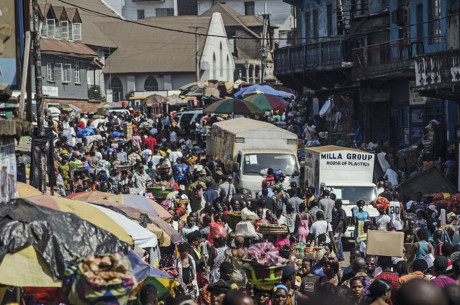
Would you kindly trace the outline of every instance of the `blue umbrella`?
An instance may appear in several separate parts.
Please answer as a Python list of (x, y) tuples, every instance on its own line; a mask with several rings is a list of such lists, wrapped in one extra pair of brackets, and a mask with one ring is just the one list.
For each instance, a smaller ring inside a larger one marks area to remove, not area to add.
[(249, 92), (259, 91), (263, 93), (273, 95), (279, 97), (290, 97), (295, 96), (292, 94), (287, 92), (281, 91), (279, 91), (267, 85), (251, 85), (253, 86), (246, 87), (234, 94), (235, 99), (239, 99), (242, 97), (244, 93)]

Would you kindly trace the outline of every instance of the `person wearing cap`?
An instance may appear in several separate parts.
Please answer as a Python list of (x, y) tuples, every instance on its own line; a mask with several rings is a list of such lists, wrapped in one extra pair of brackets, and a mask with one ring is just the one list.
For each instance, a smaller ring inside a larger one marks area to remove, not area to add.
[(287, 265), (283, 267), (281, 282), (281, 286), (285, 286), (287, 292), (288, 292), (286, 304), (290, 304), (294, 305), (300, 303), (298, 302), (302, 302), (302, 299), (307, 298), (309, 298), (299, 293), (301, 292), (296, 291), (296, 282), (297, 276), (300, 272), (300, 270), (296, 269), (292, 266), (291, 265)]
[(223, 305), (223, 302), (226, 295), (228, 293), (232, 290), (229, 284), (222, 280), (221, 280), (208, 286), (207, 289), (211, 294), (211, 301), (210, 305)]

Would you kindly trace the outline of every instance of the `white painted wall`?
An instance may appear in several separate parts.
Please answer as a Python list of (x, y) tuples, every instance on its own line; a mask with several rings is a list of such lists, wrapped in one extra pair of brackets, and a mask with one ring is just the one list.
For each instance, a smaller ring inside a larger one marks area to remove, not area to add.
[[(267, 11), (271, 13), (270, 18), (270, 23), (278, 26), (281, 28), (278, 30), (291, 30), (294, 26), (294, 19), (291, 13), (291, 5), (286, 3), (281, 0), (253, 0), (255, 3), (255, 13), (258, 17), (260, 13), (264, 12), (264, 6), (267, 2)], [(227, 1), (221, 0), (226, 4), (243, 16), (245, 12), (244, 2), (249, 0), (235, 0)], [(198, 0), (198, 14), (200, 15), (212, 7), (214, 1), (216, 3), (220, 1), (212, 0)]]
[[(208, 36), (206, 40), (201, 60), (201, 69), (202, 71), (201, 80), (204, 81), (208, 80), (233, 81), (234, 77), (235, 64), (234, 63), (230, 47), (227, 39), (218, 37)], [(208, 34), (222, 36), (226, 37), (227, 36), (222, 18), (220, 13), (213, 13)]]
[(137, 20), (137, 10), (143, 9), (144, 11), (145, 18), (150, 17), (156, 17), (156, 8), (170, 8), (174, 9), (174, 15), (177, 15), (177, 0), (164, 0), (164, 2), (160, 1), (135, 2), (132, 0), (105, 0), (108, 4), (125, 18), (129, 20)]

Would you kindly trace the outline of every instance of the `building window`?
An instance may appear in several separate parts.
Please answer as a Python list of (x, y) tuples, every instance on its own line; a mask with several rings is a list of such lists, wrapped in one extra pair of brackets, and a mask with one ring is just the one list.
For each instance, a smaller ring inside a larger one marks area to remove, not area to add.
[(156, 15), (157, 17), (168, 16), (174, 16), (174, 9), (172, 8), (156, 8)]
[(318, 12), (319, 11), (315, 10), (313, 12), (313, 37), (314, 39), (318, 39), (319, 35), (318, 18)]
[(57, 63), (54, 65), (55, 69), (54, 69), (56, 77), (53, 79), (56, 80), (59, 78), (60, 75), (60, 79), (62, 82), (63, 78), (63, 72), (62, 63)]
[(332, 10), (332, 5), (327, 5), (327, 34), (328, 36), (332, 36), (333, 34), (333, 22), (332, 17), (333, 19)]
[(360, 5), (361, 14), (363, 15), (367, 13), (368, 1), (369, 0), (361, 0)]
[(46, 20), (44, 21), (42, 21), (44, 20), (40, 21), (41, 29), (41, 37), (43, 38), (47, 38), (47, 24)]
[(140, 20), (145, 18), (145, 10), (143, 9), (138, 9), (137, 12), (137, 19)]
[(255, 15), (255, 6), (254, 1), (250, 1), (248, 2), (244, 2), (245, 11), (245, 15)]
[(311, 36), (311, 16), (309, 11), (305, 12), (305, 32), (306, 42), (308, 43)]
[(82, 38), (81, 27), (81, 23), (73, 23), (72, 26), (72, 30), (73, 40), (81, 40)]
[(231, 79), (230, 72), (231, 68), (230, 70), (230, 64), (229, 57), (227, 54), (226, 62), (227, 74), (226, 72), (227, 76), (227, 81), (230, 81)]
[(430, 0), (429, 11), (429, 40), (430, 44), (435, 44), (440, 43), (441, 28), (440, 23), (441, 13), (441, 9), (440, 0)]
[(76, 62), (75, 67), (75, 82), (76, 84), (80, 84), (81, 82), (80, 75), (80, 71), (79, 62)]
[(69, 40), (69, 22), (64, 20), (63, 20), (61, 21), (60, 22), (60, 26), (62, 39)]
[(220, 76), (222, 79), (224, 75), (223, 71), (224, 67), (223, 60), (223, 51), (222, 42), (220, 42), (220, 60), (219, 58), (220, 65), (219, 70), (220, 68)]
[(68, 25), (69, 33), (69, 39), (67, 40), (72, 41), (73, 39), (73, 23), (71, 22), (70, 21)]
[(113, 97), (113, 101), (117, 102), (118, 101), (123, 100), (123, 86), (121, 80), (117, 77), (113, 77), (111, 80), (110, 86), (112, 90)]
[(71, 64), (64, 64), (62, 70), (62, 82), (67, 83), (71, 81)]
[(47, 81), (52, 82), (56, 81), (55, 80), (55, 68), (54, 63), (47, 63)]
[(216, 56), (214, 52), (213, 55), (213, 59), (212, 74), (212, 79), (217, 79), (217, 73), (216, 60)]
[(55, 36), (55, 20), (53, 19), (47, 19), (47, 37), (52, 38), (56, 37)]
[(55, 27), (55, 34), (54, 38), (58, 40), (60, 40), (62, 37), (62, 30), (60, 24), (60, 22), (58, 22)]
[(149, 75), (145, 81), (144, 86), (144, 90), (147, 91), (155, 91), (159, 90), (158, 82), (157, 81), (155, 77), (151, 75), (150, 77)]

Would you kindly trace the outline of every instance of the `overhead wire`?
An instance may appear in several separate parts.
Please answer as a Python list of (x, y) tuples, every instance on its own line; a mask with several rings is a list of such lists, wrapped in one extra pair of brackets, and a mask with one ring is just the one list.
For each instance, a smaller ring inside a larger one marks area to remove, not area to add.
[[(235, 36), (229, 37), (223, 35), (200, 33), (178, 29), (175, 29), (146, 23), (133, 20), (129, 20), (112, 15), (107, 14), (100, 12), (63, 0), (57, 0), (60, 2), (77, 8), (83, 11), (103, 17), (105, 17), (133, 24), (167, 31), (176, 32), (185, 34), (194, 35), (205, 37), (212, 37), (228, 39), (228, 38), (242, 40), (252, 40), (255, 38), (249, 37), (239, 37)], [(375, 30), (371, 32), (364, 33), (356, 33), (359, 35), (363, 35), (372, 33), (385, 31), (392, 30), (400, 30), (406, 28), (410, 28), (419, 24), (426, 24), (446, 19), (452, 17), (460, 15), (460, 12), (458, 12), (453, 14), (449, 14), (443, 17), (435, 18), (428, 20), (424, 21), (421, 23), (415, 23), (402, 26), (392, 27), (386, 27), (382, 29)], [(313, 39), (312, 37), (297, 37), (296, 40), (304, 40)], [(329, 36), (317, 36), (313, 38), (315, 39), (326, 38), (332, 38)], [(279, 37), (275, 40), (292, 40), (292, 38), (285, 38)], [(270, 39), (268, 38), (262, 37), (259, 39)], [(154, 17), (149, 17), (153, 19)]]

